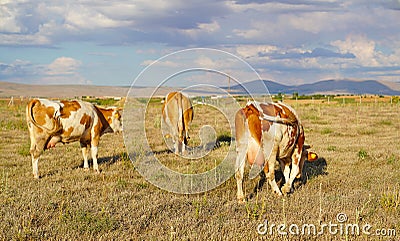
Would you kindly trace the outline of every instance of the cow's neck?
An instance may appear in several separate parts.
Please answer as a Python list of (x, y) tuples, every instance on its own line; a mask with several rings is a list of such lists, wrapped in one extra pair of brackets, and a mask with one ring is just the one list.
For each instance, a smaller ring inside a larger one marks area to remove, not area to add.
[(96, 108), (99, 112), (99, 120), (101, 125), (100, 128), (100, 134), (102, 135), (106, 133), (112, 133), (113, 131), (111, 127), (110, 126), (109, 122), (107, 120), (112, 114), (112, 110), (106, 109), (96, 106)]

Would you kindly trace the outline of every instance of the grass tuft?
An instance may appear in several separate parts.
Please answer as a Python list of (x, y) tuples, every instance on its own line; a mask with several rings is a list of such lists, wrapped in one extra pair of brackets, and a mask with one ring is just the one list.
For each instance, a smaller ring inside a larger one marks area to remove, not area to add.
[(381, 194), (380, 200), (379, 201), (380, 205), (384, 210), (389, 211), (396, 211), (397, 209), (400, 205), (400, 193), (398, 190), (394, 190), (392, 191), (387, 191)]
[(102, 212), (98, 214), (83, 210), (79, 210), (75, 212), (69, 210), (62, 215), (62, 219), (63, 223), (67, 225), (69, 229), (75, 230), (82, 234), (96, 234), (102, 232), (107, 232), (116, 229), (118, 225), (117, 221), (113, 219), (107, 214)]
[(368, 154), (366, 150), (362, 149), (361, 148), (358, 152), (358, 159), (361, 160), (365, 160), (368, 156)]

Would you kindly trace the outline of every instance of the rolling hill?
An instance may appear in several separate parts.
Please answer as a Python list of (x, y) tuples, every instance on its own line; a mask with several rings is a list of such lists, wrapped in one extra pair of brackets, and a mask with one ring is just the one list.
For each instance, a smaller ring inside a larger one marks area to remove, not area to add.
[[(245, 94), (249, 92), (253, 94), (267, 94), (265, 93), (275, 94), (279, 93), (286, 94), (292, 94), (296, 92), (300, 95), (321, 94), (362, 94), (385, 95), (400, 95), (400, 84), (394, 82), (386, 83), (373, 80), (358, 81), (348, 80), (325, 80), (309, 84), (296, 85), (290, 86), (267, 80), (261, 81), (252, 81), (246, 82), (240, 85), (231, 86), (230, 90), (232, 94)], [(105, 97), (109, 96), (122, 97), (126, 96), (129, 90), (128, 86), (106, 86), (84, 85), (38, 85), (20, 84), (0, 81), (0, 97), (4, 98), (8, 98), (12, 96), (17, 97), (43, 97), (66, 98), (74, 98), (84, 96), (88, 96)], [(143, 97), (147, 97), (153, 94), (154, 87), (135, 87), (131, 92), (132, 96)], [(164, 87), (159, 89), (158, 96), (163, 96), (170, 91), (176, 90), (181, 88)], [(201, 92), (190, 93), (191, 96), (202, 95), (214, 95), (215, 93), (205, 90)], [(229, 88), (225, 87), (226, 91)]]
[(391, 83), (391, 86), (381, 82), (373, 80), (358, 81), (348, 80), (325, 80), (309, 84), (306, 84), (290, 86), (281, 84), (267, 80), (255, 81), (246, 82), (241, 85), (236, 85), (231, 87), (232, 92), (239, 94), (243, 94), (247, 91), (254, 94), (262, 94), (266, 91), (265, 87), (267, 87), (270, 94), (275, 94), (280, 93), (291, 94), (295, 92), (299, 93), (300, 95), (321, 94), (363, 94), (386, 95), (400, 95), (400, 91), (396, 88), (396, 83)]

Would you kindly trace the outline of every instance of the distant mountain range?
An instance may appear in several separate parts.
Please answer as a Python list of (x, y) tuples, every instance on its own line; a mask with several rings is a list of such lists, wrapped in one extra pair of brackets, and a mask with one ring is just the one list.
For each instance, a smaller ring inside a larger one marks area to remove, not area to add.
[(373, 80), (358, 81), (350, 80), (325, 80), (309, 84), (294, 85), (290, 86), (267, 80), (263, 80), (261, 81), (254, 81), (246, 82), (240, 85), (231, 86), (230, 88), (233, 93), (240, 94), (245, 94), (247, 91), (253, 94), (263, 94), (266, 92), (264, 85), (266, 86), (270, 94), (276, 94), (280, 93), (285, 94), (292, 94), (296, 92), (300, 95), (321, 94), (362, 94), (385, 95), (400, 95), (400, 83), (386, 83)]
[[(372, 80), (361, 81), (345, 80), (325, 80), (309, 84), (295, 85), (290, 86), (267, 80), (261, 81), (252, 81), (246, 82), (240, 85), (231, 86), (230, 90), (232, 94), (238, 94), (243, 95), (249, 92), (253, 94), (267, 94), (266, 86), (270, 94), (292, 94), (296, 92), (300, 95), (321, 94), (362, 94), (385, 95), (396, 95), (400, 96), (400, 83), (392, 82), (383, 82)], [(66, 85), (34, 85), (13, 83), (0, 81), (0, 97), (8, 98), (12, 96), (19, 97), (45, 97), (68, 98), (74, 98), (84, 96), (94, 96), (99, 97), (112, 96), (125, 97), (130, 87), (124, 86)], [(153, 93), (155, 87), (136, 87), (130, 91), (132, 96), (143, 97), (150, 97)], [(204, 89), (203, 91), (191, 92), (188, 94), (192, 96), (201, 95), (217, 95), (211, 90)], [(156, 95), (163, 96), (168, 92), (181, 89), (173, 87), (163, 87), (158, 91)], [(228, 90), (229, 86), (224, 89)]]

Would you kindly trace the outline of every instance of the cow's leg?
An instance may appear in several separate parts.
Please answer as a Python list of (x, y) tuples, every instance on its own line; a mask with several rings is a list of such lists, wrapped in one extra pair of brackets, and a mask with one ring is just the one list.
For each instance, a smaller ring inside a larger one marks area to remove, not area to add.
[(180, 138), (179, 138), (177, 130), (173, 129), (172, 134), (173, 134), (174, 148), (174, 150), (175, 148), (174, 153), (178, 155), (180, 151), (181, 144), (180, 142)]
[(267, 150), (272, 150), (269, 156), (268, 160), (269, 161), (265, 164), (268, 165), (268, 174), (266, 175), (269, 183), (273, 191), (279, 195), (280, 197), (282, 194), (276, 182), (275, 177), (275, 164), (278, 151), (278, 144), (273, 144), (272, 142), (272, 148), (271, 148), (270, 144), (265, 143), (264, 148), (264, 152)]
[(285, 185), (282, 188), (282, 192), (286, 194), (291, 192), (293, 181), (294, 183), (294, 180), (298, 174), (300, 169), (299, 168), (299, 164), (301, 156), (301, 152), (299, 155), (296, 150), (295, 152), (292, 156), (292, 166), (290, 174), (290, 176), (286, 181)]
[(39, 157), (34, 157), (36, 156), (32, 155), (32, 162), (33, 174), (34, 178), (38, 179), (39, 178), (38, 169), (38, 163)]
[(91, 147), (91, 151), (93, 163), (93, 169), (98, 173), (100, 173), (98, 166), (97, 157), (98, 151), (98, 147), (100, 135), (99, 135), (93, 134), (95, 135), (92, 135)]
[(182, 143), (178, 140), (180, 139), (176, 139), (174, 142), (174, 153), (178, 155), (180, 152), (181, 147)]
[(46, 143), (46, 139), (38, 138), (39, 139), (31, 138), (30, 155), (31, 153), (32, 164), (33, 176), (38, 179), (39, 178), (38, 165), (38, 161), (41, 154), (44, 149)]
[(91, 148), (91, 152), (93, 161), (93, 169), (98, 173), (100, 173), (98, 166), (97, 158), (98, 148), (97, 146), (93, 146), (92, 144)]
[(279, 195), (280, 197), (282, 194), (276, 182), (275, 177), (275, 158), (272, 158), (268, 160), (269, 170), (267, 177), (268, 179), (268, 181), (273, 191)]
[(290, 162), (286, 162), (288, 161), (284, 159), (285, 160), (279, 160), (280, 166), (284, 176), (285, 180), (286, 183), (289, 180), (290, 176)]
[[(274, 134), (274, 138), (270, 138), (269, 133), (266, 133), (264, 137), (264, 149), (263, 149), (265, 158), (266, 157), (268, 157), (267, 162), (265, 165), (269, 167), (267, 168), (264, 167), (264, 171), (271, 187), (274, 192), (281, 196), (282, 194), (276, 182), (275, 177), (275, 164), (278, 152), (279, 152), (279, 146), (280, 138)], [(276, 132), (271, 129), (271, 133), (275, 133)], [(265, 171), (268, 170), (268, 172)]]
[(89, 168), (88, 159), (89, 157), (90, 145), (85, 144), (87, 143), (82, 143), (82, 142), (80, 143), (83, 157), (84, 161), (84, 165), (83, 166), (85, 170), (88, 170)]
[(245, 201), (243, 190), (243, 185), (244, 171), (245, 165), (246, 151), (244, 150), (239, 150), (238, 153), (236, 161), (235, 170), (236, 170), (235, 175), (235, 176), (237, 183), (237, 199), (239, 203), (244, 203)]
[(184, 141), (179, 142), (181, 143), (181, 152), (184, 156), (185, 155), (187, 154), (186, 150), (186, 146), (184, 142)]

